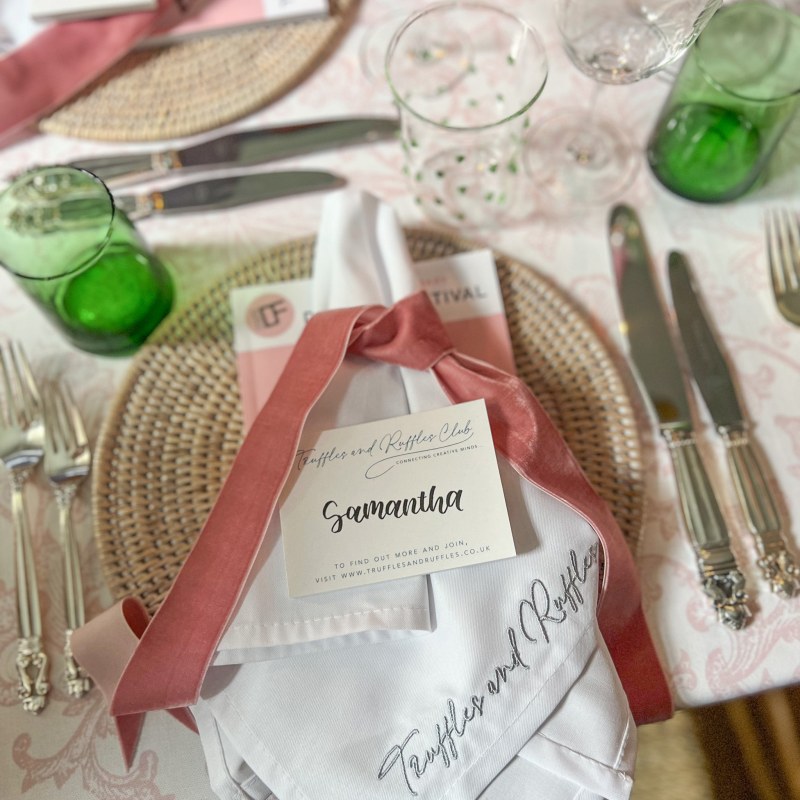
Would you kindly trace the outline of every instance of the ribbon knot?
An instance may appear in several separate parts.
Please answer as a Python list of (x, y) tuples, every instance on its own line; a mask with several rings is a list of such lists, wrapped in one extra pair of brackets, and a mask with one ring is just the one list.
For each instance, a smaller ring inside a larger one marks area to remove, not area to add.
[[(240, 597), (293, 462), (306, 418), (348, 353), (406, 367), (430, 369), (452, 403), (485, 399), (495, 447), (523, 478), (567, 504), (593, 527), (603, 547), (605, 561), (597, 619), (637, 722), (665, 719), (672, 714), (671, 697), (644, 619), (637, 572), (630, 553), (606, 504), (595, 492), (543, 408), (521, 380), (490, 365), (455, 351), (428, 296), (421, 292), (404, 299), (390, 309), (375, 305), (317, 313), (308, 323), (270, 397), (255, 420), (193, 548), (157, 613), (144, 629), (138, 644), (130, 629), (112, 637), (107, 615), (123, 621), (132, 611), (109, 609), (73, 634), (72, 647), (79, 663), (96, 665), (92, 674), (108, 696), (127, 763), (131, 762), (144, 711), (167, 708), (190, 725), (185, 707), (196, 703), (208, 667)], [(102, 656), (119, 648), (130, 654), (122, 669), (118, 651), (107, 669), (101, 669)]]
[[(420, 292), (406, 298), (390, 308), (375, 306), (367, 309), (354, 330), (347, 354), (362, 356), (374, 360), (422, 371), (431, 369), (445, 356), (455, 351), (453, 345), (440, 318), (427, 294)], [(321, 325), (326, 325), (323, 315), (311, 319), (318, 318)]]

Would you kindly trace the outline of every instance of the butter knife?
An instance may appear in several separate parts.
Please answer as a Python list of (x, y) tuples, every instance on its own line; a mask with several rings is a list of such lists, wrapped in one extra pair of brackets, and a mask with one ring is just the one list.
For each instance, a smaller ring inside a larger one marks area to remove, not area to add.
[(139, 194), (114, 194), (115, 203), (132, 221), (157, 214), (190, 213), (222, 209), (297, 194), (336, 188), (346, 184), (342, 177), (323, 171), (297, 171), (269, 172), (206, 180), (183, 184), (169, 189)]
[(754, 537), (759, 555), (758, 565), (774, 593), (789, 599), (800, 591), (800, 573), (784, 539), (778, 505), (750, 440), (749, 427), (741, 408), (727, 364), (709, 322), (686, 257), (678, 252), (671, 252), (668, 258), (669, 276), (674, 306), (681, 336), (693, 376), (716, 427), (726, 447), (727, 458), (739, 502), (749, 530)]
[(641, 383), (656, 415), (659, 431), (666, 442), (673, 463), (682, 514), (696, 558), (703, 589), (712, 602), (720, 622), (737, 631), (744, 626), (749, 616), (744, 578), (731, 551), (728, 531), (697, 448), (684, 380), (670, 330), (654, 280), (654, 267), (638, 217), (630, 207), (619, 205), (612, 210), (609, 222), (609, 240), (630, 355)]
[(179, 170), (190, 170), (244, 167), (344, 146), (374, 142), (396, 136), (399, 125), (398, 119), (390, 117), (365, 117), (336, 119), (235, 132), (211, 139), (183, 148), (96, 157), (82, 158), (68, 164), (91, 171), (111, 187), (154, 178)]

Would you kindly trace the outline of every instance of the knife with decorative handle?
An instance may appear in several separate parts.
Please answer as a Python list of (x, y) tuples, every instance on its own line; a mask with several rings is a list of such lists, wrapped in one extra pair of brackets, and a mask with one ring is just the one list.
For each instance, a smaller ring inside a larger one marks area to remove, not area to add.
[(745, 580), (731, 551), (728, 530), (697, 448), (684, 380), (670, 331), (654, 281), (652, 260), (637, 216), (631, 208), (620, 204), (612, 210), (609, 222), (609, 239), (629, 352), (641, 384), (653, 407), (660, 432), (668, 446), (674, 469), (682, 514), (696, 558), (703, 589), (711, 601), (720, 621), (728, 627), (738, 630), (744, 626), (750, 614), (746, 604)]
[(179, 170), (208, 170), (224, 168), (240, 168), (320, 151), (358, 144), (372, 143), (394, 137), (399, 129), (399, 121), (393, 117), (356, 117), (311, 122), (235, 132), (182, 148), (151, 152), (135, 152), (124, 154), (81, 158), (69, 164), (90, 171), (112, 187), (143, 180), (149, 180)]
[(755, 541), (759, 553), (758, 565), (774, 593), (790, 599), (800, 592), (800, 572), (785, 540), (778, 505), (750, 439), (749, 426), (741, 409), (727, 363), (712, 329), (686, 257), (679, 252), (671, 252), (668, 260), (673, 302), (680, 331), (694, 379), (726, 448), (727, 458), (736, 492), (747, 526)]

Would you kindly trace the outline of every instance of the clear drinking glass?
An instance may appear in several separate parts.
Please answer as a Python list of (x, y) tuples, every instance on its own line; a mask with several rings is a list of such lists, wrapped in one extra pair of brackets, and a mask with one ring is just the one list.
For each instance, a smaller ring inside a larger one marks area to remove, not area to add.
[(431, 6), (409, 17), (393, 35), (386, 57), (386, 74), (401, 116), (401, 140), (405, 155), (405, 168), (416, 201), (432, 219), (454, 226), (483, 227), (498, 224), (510, 218), (520, 187), (522, 145), (531, 107), (542, 92), (548, 75), (545, 49), (536, 31), (527, 22), (501, 9), (478, 2), (454, 2)]
[(739, 197), (759, 181), (772, 154), (800, 105), (800, 15), (760, 2), (740, 2), (721, 10), (691, 49), (657, 122), (648, 145), (648, 159), (654, 175), (668, 189), (686, 198), (703, 202), (725, 202)]
[[(574, 65), (585, 74), (602, 84), (624, 85), (642, 80), (670, 64), (688, 48), (720, 5), (722, 0), (555, 0), (556, 18), (566, 52)], [(598, 101), (596, 97), (590, 109), (570, 109), (545, 119), (530, 132), (526, 144), (527, 168), (539, 187), (556, 199), (571, 203), (604, 202), (618, 195), (633, 177), (639, 157), (617, 125), (595, 112)]]
[(17, 178), (0, 196), (0, 263), (76, 347), (98, 354), (123, 354), (131, 352), (141, 344), (170, 310), (173, 302), (173, 285), (167, 270), (150, 252), (125, 214), (115, 207), (111, 194), (99, 178), (81, 169), (62, 166), (32, 169)]

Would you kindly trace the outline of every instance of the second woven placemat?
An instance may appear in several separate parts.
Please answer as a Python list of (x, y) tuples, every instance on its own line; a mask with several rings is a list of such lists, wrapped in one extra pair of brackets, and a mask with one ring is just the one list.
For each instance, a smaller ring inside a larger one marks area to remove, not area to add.
[(157, 49), (136, 51), (128, 55), (74, 98), (40, 123), (41, 131), (77, 137), (111, 141), (140, 141), (169, 139), (201, 133), (234, 121), (267, 105), (301, 82), (324, 60), (351, 22), (357, 7), (357, 0), (331, 0), (329, 17), (259, 26), (251, 29), (205, 36)]
[[(204, 522), (241, 443), (242, 427), (229, 298), (233, 287), (308, 276), (313, 261), (314, 239), (306, 239), (275, 247), (230, 274), (166, 322), (134, 360), (101, 432), (93, 478), (94, 526), (103, 569), (114, 597), (138, 595), (153, 613), (180, 568)], [(624, 384), (609, 354), (582, 314), (548, 279), (517, 261), (497, 255), (496, 259), (519, 375), (526, 381), (555, 422), (598, 492), (609, 504), (632, 548), (635, 544), (642, 522), (643, 492), (639, 439), (632, 409)], [(434, 231), (409, 230), (406, 237), (414, 260), (436, 258), (475, 247), (469, 242)]]

